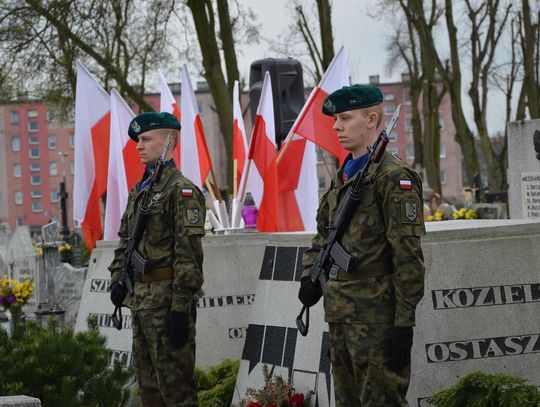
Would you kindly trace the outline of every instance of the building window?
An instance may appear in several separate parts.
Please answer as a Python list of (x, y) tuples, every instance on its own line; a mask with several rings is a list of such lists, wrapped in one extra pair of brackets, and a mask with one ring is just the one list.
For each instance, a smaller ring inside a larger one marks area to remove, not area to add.
[(395, 95), (392, 93), (386, 93), (388, 94), (384, 94), (384, 100), (387, 101), (391, 101), (395, 99)]
[(397, 139), (397, 133), (394, 128), (394, 130), (389, 134), (389, 140), (392, 141), (396, 141)]
[(387, 151), (392, 154), (396, 154), (396, 156), (398, 152), (398, 148), (396, 147), (387, 147)]
[(30, 162), (30, 171), (34, 172), (36, 171), (40, 171), (40, 163), (36, 163), (32, 162), (31, 164)]
[(410, 144), (407, 147), (407, 159), (414, 159), (415, 155), (414, 145)]
[(40, 185), (41, 183), (41, 179), (40, 175), (31, 175), (31, 185)]
[(412, 104), (411, 103), (411, 101), (410, 88), (407, 88), (403, 90), (402, 97), (403, 104), (408, 105)]
[(386, 103), (384, 106), (384, 113), (385, 115), (389, 115), (393, 114), (396, 108), (394, 104), (390, 103)]
[(446, 174), (445, 170), (440, 170), (440, 178), (441, 184), (446, 184)]
[(56, 176), (58, 173), (58, 167), (57, 163), (53, 161), (54, 162), (50, 162), (49, 169), (49, 175), (54, 176)]
[(69, 139), (69, 143), (71, 148), (74, 148), (74, 135), (70, 135)]
[(57, 203), (59, 200), (59, 194), (57, 189), (51, 189), (50, 192), (50, 199), (52, 203)]
[(13, 137), (12, 140), (12, 151), (16, 152), (20, 151), (20, 138), (18, 137)]
[(37, 118), (38, 116), (38, 111), (35, 109), (32, 109), (28, 110), (27, 114), (28, 118)]
[(30, 136), (29, 139), (29, 144), (36, 145), (34, 144), (39, 144), (39, 137), (37, 136)]
[(14, 164), (13, 167), (13, 176), (17, 178), (20, 178), (22, 175), (22, 169), (21, 164)]
[(439, 122), (440, 130), (444, 130), (444, 126), (445, 124), (444, 119), (443, 117), (439, 117)]
[(31, 191), (31, 198), (41, 198), (42, 194), (41, 196), (41, 190), (37, 189)]
[(49, 135), (48, 138), (48, 148), (51, 149), (56, 149), (56, 135)]
[(318, 185), (319, 189), (325, 189), (326, 187), (326, 178), (323, 176), (319, 176), (318, 179)]
[(37, 132), (39, 129), (38, 122), (36, 121), (28, 121), (28, 131), (31, 132)]
[(40, 153), (39, 148), (30, 148), (29, 151), (29, 157), (32, 159), (36, 159), (40, 157)]
[(18, 205), (22, 205), (23, 203), (23, 192), (21, 191), (16, 191), (14, 192), (14, 196), (15, 204)]
[(11, 124), (15, 124), (14, 125), (19, 123), (19, 116), (17, 111), (11, 111), (10, 116), (11, 120)]
[(444, 158), (446, 157), (445, 144), (440, 144), (440, 158)]
[(317, 147), (316, 149), (317, 163), (324, 163), (324, 160), (323, 153), (320, 147)]
[(22, 226), (24, 225), (24, 221), (23, 217), (17, 217), (16, 220), (16, 226)]
[(32, 202), (32, 212), (41, 212), (43, 209), (41, 200), (37, 200)]
[(405, 131), (408, 132), (412, 132), (413, 130), (412, 119), (410, 118), (406, 118), (404, 122)]

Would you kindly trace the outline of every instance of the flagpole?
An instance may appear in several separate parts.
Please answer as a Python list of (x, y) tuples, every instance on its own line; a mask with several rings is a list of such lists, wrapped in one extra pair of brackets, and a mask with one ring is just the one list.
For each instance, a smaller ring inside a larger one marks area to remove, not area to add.
[(238, 188), (237, 183), (238, 182), (237, 175), (237, 170), (238, 164), (237, 159), (234, 159), (233, 162), (233, 198), (236, 199), (237, 197)]
[(240, 204), (243, 204), (245, 193), (246, 188), (247, 184), (247, 180), (249, 175), (250, 166), (252, 161), (252, 159), (248, 159), (245, 171), (244, 174), (246, 174), (242, 177), (244, 182), (243, 183), (240, 196), (238, 197), (240, 198), (239, 201)]

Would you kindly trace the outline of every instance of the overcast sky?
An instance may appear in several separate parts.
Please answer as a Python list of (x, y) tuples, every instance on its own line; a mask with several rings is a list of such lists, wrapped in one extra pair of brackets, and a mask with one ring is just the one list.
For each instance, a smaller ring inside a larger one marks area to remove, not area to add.
[[(379, 74), (381, 82), (391, 82), (400, 80), (401, 68), (396, 69), (390, 76), (387, 71), (387, 57), (386, 46), (389, 34), (393, 31), (391, 24), (392, 17), (381, 20), (373, 18), (369, 13), (374, 14), (377, 0), (333, 0), (332, 18), (334, 37), (334, 47), (336, 51), (342, 44), (344, 48), (352, 83), (367, 83), (369, 75)], [(287, 6), (290, 2), (286, 0), (239, 0), (244, 5), (251, 7), (257, 16), (263, 38), (270, 39), (276, 38), (280, 34), (288, 31), (293, 18)], [(249, 69), (251, 62), (257, 59), (271, 57), (280, 57), (269, 52), (269, 46), (264, 40), (257, 44), (243, 47), (239, 53), (239, 66), (241, 77), (249, 82)], [(490, 102), (488, 114), (488, 127), (491, 132), (502, 131), (505, 125), (504, 99), (501, 92), (493, 92), (490, 96)], [(466, 113), (473, 129), (472, 116), (472, 110), (468, 101), (468, 96), (464, 92), (463, 97)], [(311, 5), (316, 8), (315, 0), (305, 0), (303, 5)], [(464, 86), (467, 86), (466, 77), (467, 77), (466, 66), (463, 66)]]

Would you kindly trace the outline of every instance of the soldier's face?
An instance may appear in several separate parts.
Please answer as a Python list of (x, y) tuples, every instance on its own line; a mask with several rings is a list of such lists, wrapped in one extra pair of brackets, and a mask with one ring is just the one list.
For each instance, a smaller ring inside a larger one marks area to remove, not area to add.
[(333, 114), (335, 122), (333, 128), (337, 133), (339, 141), (343, 148), (351, 152), (354, 157), (358, 157), (364, 154), (369, 146), (376, 140), (376, 127), (378, 115), (373, 111), (366, 113), (365, 109), (356, 109), (339, 113)]
[(167, 129), (155, 129), (142, 133), (139, 137), (139, 141), (137, 144), (137, 150), (139, 154), (141, 163), (145, 165), (151, 165), (155, 164), (158, 158), (162, 153), (168, 133)]

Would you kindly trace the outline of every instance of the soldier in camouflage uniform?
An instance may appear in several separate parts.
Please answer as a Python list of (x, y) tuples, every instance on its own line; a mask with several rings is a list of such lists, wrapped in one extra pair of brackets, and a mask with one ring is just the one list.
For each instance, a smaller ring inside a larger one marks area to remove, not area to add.
[[(350, 272), (340, 271), (336, 278), (328, 281), (324, 294), (325, 319), (329, 324), (336, 407), (362, 406), (367, 407), (408, 406), (405, 398), (410, 378), (410, 364), (415, 308), (423, 294), (424, 280), (424, 267), (420, 239), (424, 233), (421, 179), (409, 165), (386, 151), (380, 163), (372, 165), (369, 172), (377, 174), (364, 191), (360, 203), (341, 240), (341, 244), (354, 259)], [(321, 201), (317, 216), (318, 231), (303, 258), (304, 270), (299, 296), (304, 305), (313, 306), (322, 295), (320, 283), (315, 284), (310, 280), (311, 268), (324, 242), (338, 206), (346, 191), (367, 161), (366, 148), (376, 140), (382, 116), (382, 92), (372, 85), (353, 85), (339, 90), (328, 96), (323, 105), (323, 112), (334, 117), (339, 140), (343, 147), (351, 152)]]
[(174, 139), (166, 155), (166, 160), (160, 181), (153, 184), (151, 191), (150, 217), (137, 251), (150, 263), (150, 272), (139, 277), (134, 285), (134, 293), (126, 297), (122, 304), (131, 309), (132, 321), (134, 363), (142, 400), (144, 406), (190, 407), (198, 405), (196, 387), (194, 381), (196, 300), (200, 294), (203, 281), (202, 265), (203, 257), (201, 238), (204, 234), (205, 202), (202, 193), (193, 183), (179, 173), (172, 159), (172, 152), (177, 142), (180, 125), (175, 117), (167, 113), (142, 113), (130, 123), (129, 136), (136, 142), (141, 162), (147, 166), (143, 179), (130, 191), (126, 210), (122, 218), (119, 234), (120, 241), (109, 269), (111, 273), (111, 299), (114, 305), (121, 305), (122, 297), (118, 282), (128, 238), (134, 225), (134, 218), (143, 190), (148, 185), (149, 177), (169, 135)]

